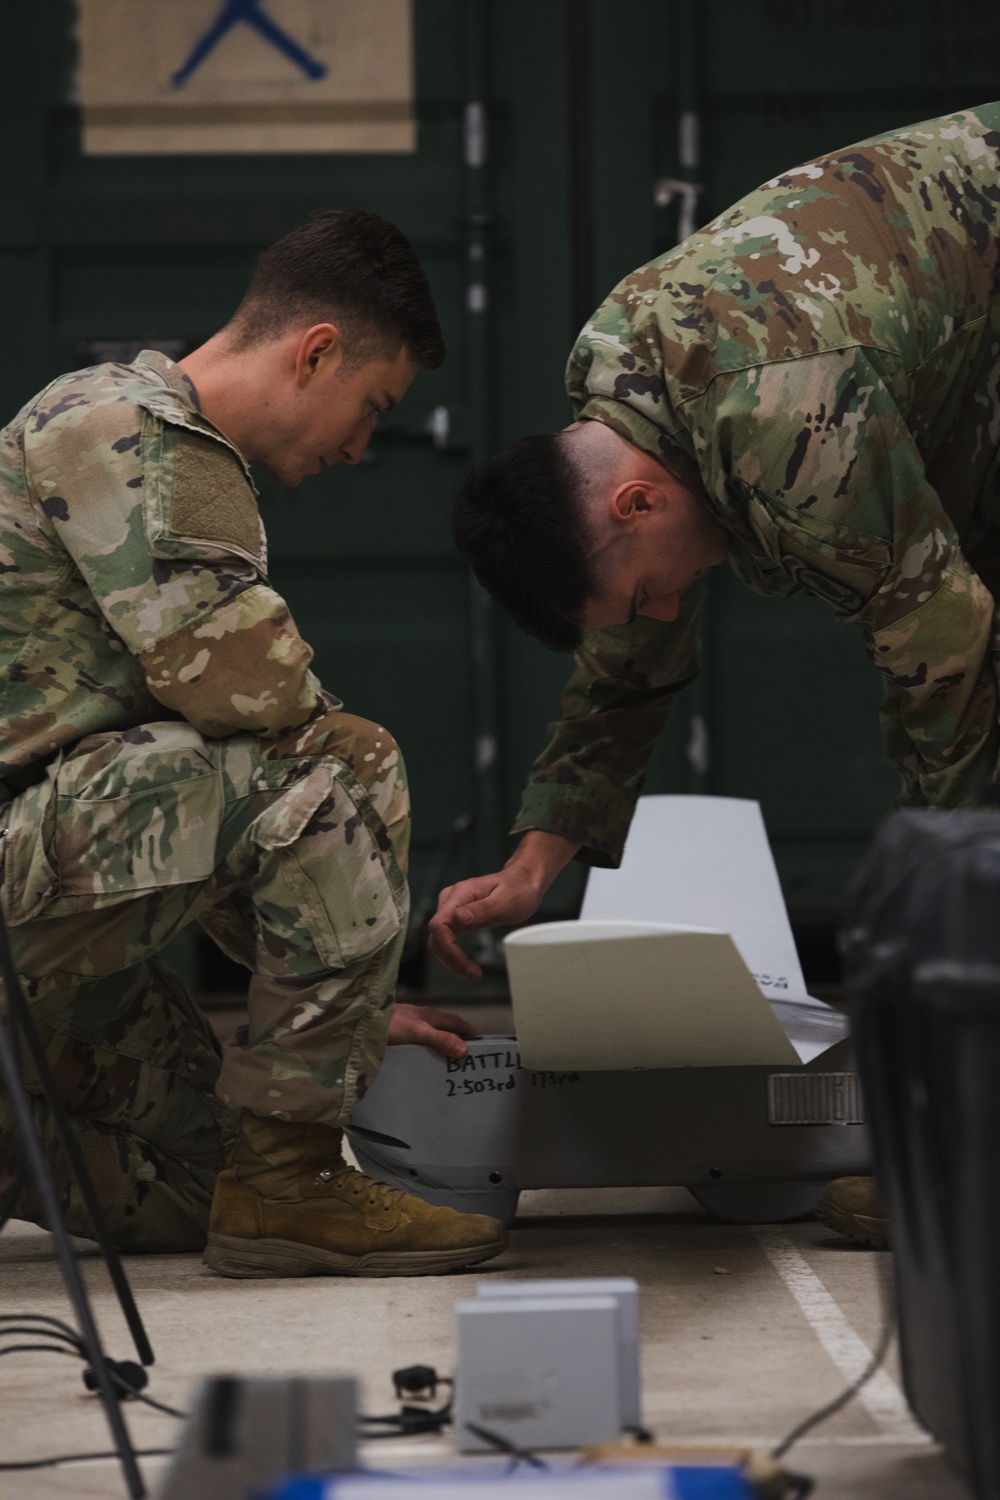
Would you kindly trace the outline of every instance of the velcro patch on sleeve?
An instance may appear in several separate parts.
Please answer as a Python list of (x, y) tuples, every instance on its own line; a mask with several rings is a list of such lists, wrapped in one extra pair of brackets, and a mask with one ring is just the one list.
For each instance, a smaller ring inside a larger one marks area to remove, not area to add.
[(144, 489), (148, 537), (154, 555), (169, 558), (197, 558), (212, 560), (234, 554), (250, 562), (263, 573), (266, 569), (266, 544), (254, 490), (237, 454), (217, 438), (185, 426), (162, 424), (146, 413), (143, 422), (155, 424), (157, 431), (144, 433)]

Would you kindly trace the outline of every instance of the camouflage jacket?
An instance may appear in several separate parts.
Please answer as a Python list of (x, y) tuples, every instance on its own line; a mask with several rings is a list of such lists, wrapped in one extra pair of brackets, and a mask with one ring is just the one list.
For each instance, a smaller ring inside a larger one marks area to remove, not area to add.
[(312, 652), (298, 634), (285, 603), (267, 582), (265, 539), (252, 483), (243, 456), (200, 412), (195, 388), (179, 368), (163, 355), (146, 350), (132, 366), (106, 364), (66, 375), (45, 388), (0, 435), (0, 777), (48, 758), (58, 749), (91, 733), (124, 730), (157, 719), (182, 716), (207, 736), (223, 737), (242, 730), (270, 736), (306, 720), (326, 700), (309, 668)]
[[(883, 729), (887, 750), (902, 772), (905, 803), (965, 807), (996, 770), (1000, 747), (994, 594), (1000, 595), (1000, 295), (1000, 104), (991, 104), (885, 135), (800, 166), (766, 183), (676, 249), (624, 278), (585, 327), (569, 359), (567, 382), (575, 417), (602, 421), (660, 461), (701, 497), (730, 533), (730, 568), (758, 593), (785, 596), (802, 591), (826, 599), (840, 619), (859, 623), (884, 681)], [(680, 619), (668, 625), (648, 620), (588, 635), (565, 694), (562, 719), (532, 773), (515, 831), (541, 827), (581, 841), (585, 860), (617, 864), (649, 758), (673, 695), (697, 670), (697, 598), (688, 597)]]

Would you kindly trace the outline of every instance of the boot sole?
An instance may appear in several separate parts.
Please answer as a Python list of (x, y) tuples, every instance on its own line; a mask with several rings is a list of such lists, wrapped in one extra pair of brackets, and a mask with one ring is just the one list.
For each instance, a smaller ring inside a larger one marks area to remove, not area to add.
[(484, 1245), (438, 1250), (399, 1252), (374, 1252), (355, 1257), (304, 1244), (273, 1239), (250, 1240), (210, 1233), (203, 1258), (206, 1265), (219, 1274), (236, 1278), (270, 1278), (333, 1275), (376, 1277), (429, 1275), (476, 1264), (496, 1256), (506, 1247), (506, 1237)]
[(865, 1244), (872, 1248), (881, 1249), (889, 1249), (889, 1238), (888, 1227), (880, 1228), (880, 1221), (849, 1213), (836, 1210), (821, 1202), (815, 1209), (816, 1218), (828, 1228), (841, 1235), (857, 1243)]

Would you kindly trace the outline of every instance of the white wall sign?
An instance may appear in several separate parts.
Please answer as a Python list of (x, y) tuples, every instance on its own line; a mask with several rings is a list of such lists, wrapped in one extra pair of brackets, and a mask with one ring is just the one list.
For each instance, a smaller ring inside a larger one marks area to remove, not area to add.
[(86, 154), (130, 154), (266, 152), (408, 152), (416, 149), (411, 0), (77, 0), (79, 31), (79, 92), (83, 113), (83, 141)]

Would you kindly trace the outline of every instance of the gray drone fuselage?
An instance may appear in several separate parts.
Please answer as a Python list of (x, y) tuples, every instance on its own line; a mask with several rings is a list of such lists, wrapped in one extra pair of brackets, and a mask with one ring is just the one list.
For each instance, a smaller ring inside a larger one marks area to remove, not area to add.
[[(620, 869), (591, 871), (581, 922), (550, 925), (553, 944), (596, 922), (681, 922), (731, 935), (751, 994), (729, 1005), (725, 1057), (741, 1055), (737, 1039), (744, 1011), (771, 1007), (765, 1019), (781, 1045), (771, 1053), (747, 1046), (747, 1062), (731, 1065), (631, 1067), (626, 1072), (525, 1066), (514, 1037), (482, 1037), (469, 1045), (469, 1058), (453, 1063), (415, 1045), (392, 1048), (347, 1128), (362, 1169), (436, 1203), (511, 1220), (520, 1190), (534, 1188), (687, 1186), (708, 1210), (739, 1222), (791, 1219), (812, 1210), (827, 1181), (871, 1170), (857, 1075), (851, 1070), (847, 1021), (836, 1010), (808, 996), (759, 808), (755, 803), (721, 797), (642, 797)], [(562, 996), (554, 1040), (547, 1045), (565, 1060), (575, 1052), (573, 1027), (587, 1005), (591, 1020), (607, 1018), (617, 1053), (639, 1064), (649, 1059), (651, 1039), (668, 1043), (683, 1014), (690, 1035), (692, 997), (672, 994), (662, 967), (644, 981), (653, 994), (641, 1018), (632, 1000), (624, 964), (621, 979), (589, 979), (587, 962), (576, 965), (571, 993)], [(519, 992), (510, 971), (528, 1062), (535, 1010), (551, 1002), (543, 981)], [(549, 940), (545, 929), (531, 929), (527, 958)], [(720, 1048), (704, 1046), (710, 1065)]]
[(804, 1067), (776, 1069), (754, 1066), (590, 1073), (537, 1071), (521, 1067), (516, 1039), (495, 1036), (470, 1042), (466, 1061), (448, 1062), (421, 1046), (390, 1048), (382, 1071), (354, 1112), (347, 1133), (362, 1169), (436, 1204), (512, 1220), (523, 1188), (683, 1185), (719, 1217), (748, 1222), (789, 1219), (811, 1211), (828, 1180), (870, 1170), (870, 1155), (856, 1078), (846, 1060), (846, 1043), (839, 1042)]

